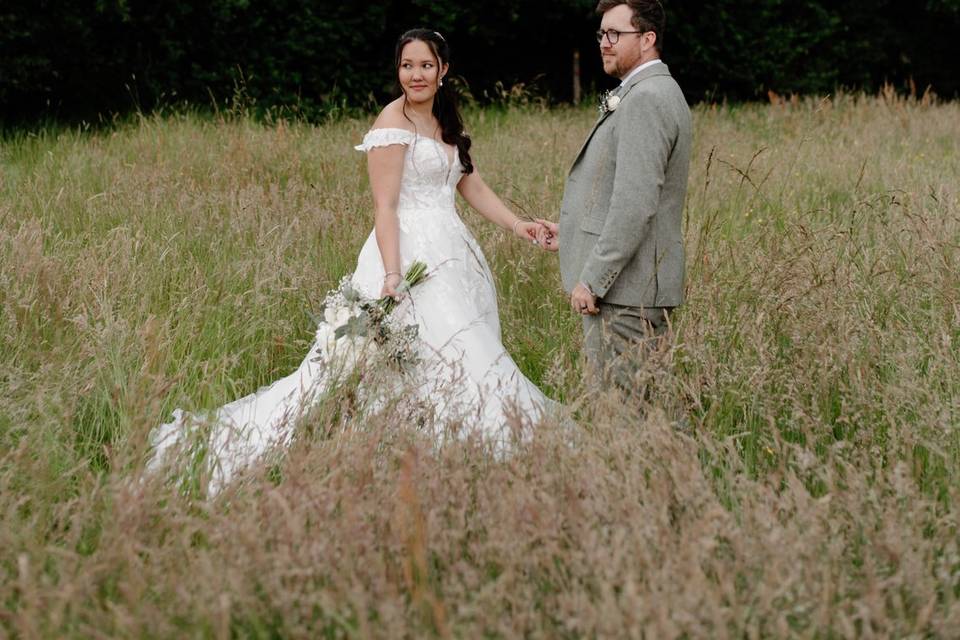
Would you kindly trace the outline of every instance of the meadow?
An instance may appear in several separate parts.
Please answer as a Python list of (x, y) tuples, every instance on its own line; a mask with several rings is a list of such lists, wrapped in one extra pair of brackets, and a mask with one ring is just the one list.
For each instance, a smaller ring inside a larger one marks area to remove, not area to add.
[[(797, 638), (957, 637), (960, 612), (960, 104), (899, 97), (890, 92), (742, 106), (698, 106), (685, 224), (688, 298), (676, 317), (673, 346), (660, 366), (647, 369), (648, 399), (625, 398), (582, 375), (579, 322), (561, 294), (556, 256), (531, 249), (461, 205), (496, 274), (505, 345), (527, 375), (574, 412), (580, 427), (575, 447), (548, 423), (506, 460), (473, 439), (437, 447), (390, 412), (355, 420), (347, 392), (327, 398), (287, 455), (210, 501), (158, 477), (139, 484), (149, 430), (177, 408), (210, 409), (291, 372), (306, 352), (323, 295), (350, 271), (373, 222), (363, 154), (353, 151), (371, 120), (341, 120), (322, 125), (250, 119), (241, 113), (148, 115), (101, 130), (56, 128), (6, 133), (0, 142), (0, 638), (480, 638)], [(549, 109), (530, 105), (467, 111), (480, 174), (520, 213), (556, 218), (567, 168), (596, 115), (590, 107)]]

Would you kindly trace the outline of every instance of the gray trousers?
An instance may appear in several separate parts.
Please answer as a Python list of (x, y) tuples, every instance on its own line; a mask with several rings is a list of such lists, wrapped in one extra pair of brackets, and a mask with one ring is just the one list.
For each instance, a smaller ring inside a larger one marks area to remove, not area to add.
[(667, 343), (668, 319), (671, 308), (647, 308), (623, 306), (601, 302), (599, 304), (599, 315), (583, 315), (584, 347), (589, 366), (602, 382), (612, 382), (626, 393), (646, 396), (647, 390), (637, 374), (640, 370), (653, 364), (649, 362), (653, 356), (664, 349)]

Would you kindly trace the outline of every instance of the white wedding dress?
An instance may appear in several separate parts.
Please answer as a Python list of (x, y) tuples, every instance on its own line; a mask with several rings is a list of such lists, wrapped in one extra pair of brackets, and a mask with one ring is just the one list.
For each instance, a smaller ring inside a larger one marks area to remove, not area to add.
[[(365, 152), (380, 146), (406, 145), (398, 206), (400, 254), (404, 273), (414, 261), (426, 262), (430, 275), (393, 311), (400, 323), (418, 325), (418, 366), (405, 377), (404, 393), (413, 393), (421, 405), (431, 406), (430, 423), (439, 442), (448, 435), (443, 425), (452, 425), (459, 436), (475, 432), (492, 441), (496, 452), (506, 451), (519, 426), (528, 430), (558, 406), (521, 373), (502, 345), (496, 295), (492, 275), (480, 247), (455, 210), (456, 185), (464, 175), (456, 150), (435, 140), (400, 129), (385, 128), (370, 130), (356, 149)], [(211, 474), (210, 493), (216, 493), (241, 470), (270, 450), (287, 445), (297, 422), (328, 387), (328, 371), (319, 364), (331, 344), (332, 327), (321, 321), (309, 353), (295, 372), (200, 419), (177, 409), (174, 421), (160, 426), (153, 435), (154, 454), (147, 468), (153, 471), (170, 461), (167, 455), (181, 446), (192, 424), (205, 423), (209, 428), (205, 440)], [(359, 255), (351, 286), (368, 299), (379, 297), (385, 273), (375, 236), (372, 231)]]

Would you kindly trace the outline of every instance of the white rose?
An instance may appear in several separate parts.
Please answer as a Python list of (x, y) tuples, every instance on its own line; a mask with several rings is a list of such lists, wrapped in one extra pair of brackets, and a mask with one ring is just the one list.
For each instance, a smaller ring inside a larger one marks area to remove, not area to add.
[(335, 328), (339, 328), (347, 324), (348, 322), (354, 314), (352, 308), (348, 306), (340, 306), (336, 307), (328, 307), (324, 313), (324, 318), (329, 325)]
[(619, 96), (613, 95), (607, 98), (607, 110), (611, 112), (616, 110), (619, 105), (621, 100)]

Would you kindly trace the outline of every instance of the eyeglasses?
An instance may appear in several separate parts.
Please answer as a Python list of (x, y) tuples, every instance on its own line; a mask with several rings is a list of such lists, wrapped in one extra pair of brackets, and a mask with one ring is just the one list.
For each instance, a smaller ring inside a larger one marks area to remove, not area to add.
[(604, 37), (606, 37), (610, 45), (615, 45), (619, 40), (620, 35), (625, 34), (637, 34), (646, 33), (643, 31), (620, 31), (613, 29), (608, 30), (598, 30), (596, 33), (596, 38), (598, 43), (602, 43)]

